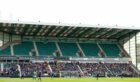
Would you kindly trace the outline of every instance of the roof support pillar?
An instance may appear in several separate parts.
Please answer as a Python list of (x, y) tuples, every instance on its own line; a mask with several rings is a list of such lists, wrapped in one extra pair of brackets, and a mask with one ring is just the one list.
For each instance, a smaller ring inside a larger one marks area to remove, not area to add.
[(138, 60), (137, 55), (137, 34), (135, 32), (135, 49), (136, 61), (136, 68), (138, 68), (137, 63), (138, 65), (137, 58)]

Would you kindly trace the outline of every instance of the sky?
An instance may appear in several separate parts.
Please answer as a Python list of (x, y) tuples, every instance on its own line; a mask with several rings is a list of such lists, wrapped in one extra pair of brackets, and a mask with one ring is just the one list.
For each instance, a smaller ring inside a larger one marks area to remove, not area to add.
[(130, 26), (140, 27), (140, 0), (0, 0), (0, 20), (2, 20), (17, 21), (19, 18), (19, 21), (24, 21), (37, 22), (40, 20), (41, 22), (52, 23), (56, 23), (60, 22), (61, 23), (76, 24), (80, 24), (101, 25), (105, 25), (112, 26), (116, 25), (121, 26), (132, 27)]

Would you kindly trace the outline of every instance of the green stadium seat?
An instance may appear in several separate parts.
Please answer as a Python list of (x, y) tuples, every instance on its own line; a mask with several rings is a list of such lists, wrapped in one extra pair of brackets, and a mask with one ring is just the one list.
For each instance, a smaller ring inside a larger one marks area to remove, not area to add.
[(78, 51), (79, 51), (78, 47), (76, 43), (58, 43), (59, 46), (64, 57), (65, 56), (70, 56), (75, 57), (77, 52)]
[(10, 56), (11, 54), (10, 50), (10, 46), (8, 46), (8, 47), (2, 50), (0, 50), (0, 56)]
[(42, 43), (44, 42), (36, 42), (36, 45), (40, 56), (45, 56), (43, 55), (48, 56), (53, 56), (53, 54), (55, 51), (56, 50), (57, 50), (56, 46), (54, 42)]
[(109, 57), (119, 57), (120, 51), (120, 50), (116, 44), (100, 44), (101, 47), (105, 52), (108, 58)]
[(79, 43), (82, 49), (85, 54), (85, 56), (90, 56), (99, 57), (98, 54), (100, 51), (100, 50), (97, 45), (98, 44), (92, 43)]
[(29, 51), (30, 53), (33, 48), (34, 50), (33, 42), (22, 42), (21, 44), (15, 45), (13, 47), (14, 51), (14, 55), (22, 55), (29, 56)]

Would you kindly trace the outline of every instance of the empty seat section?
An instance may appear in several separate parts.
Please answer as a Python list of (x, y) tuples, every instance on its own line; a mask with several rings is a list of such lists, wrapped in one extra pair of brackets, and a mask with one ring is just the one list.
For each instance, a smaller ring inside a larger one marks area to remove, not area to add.
[(53, 56), (53, 53), (57, 50), (56, 46), (54, 42), (42, 43), (44, 42), (36, 42), (37, 48), (40, 56), (41, 55), (49, 55)]
[(100, 50), (97, 45), (98, 44), (92, 43), (80, 43), (80, 45), (82, 49), (86, 56), (93, 56), (98, 57), (98, 52), (99, 54)]
[(10, 46), (8, 46), (8, 47), (2, 50), (0, 50), (0, 56), (7, 56), (11, 55), (10, 48)]
[(76, 56), (77, 51), (79, 50), (76, 43), (58, 43), (60, 48), (63, 55), (64, 56)]
[(119, 49), (117, 45), (115, 44), (100, 44), (100, 45), (105, 52), (108, 57), (119, 57), (120, 50)]
[(14, 54), (17, 55), (25, 55), (29, 56), (29, 51), (30, 53), (33, 48), (34, 50), (33, 43), (34, 42), (22, 42), (21, 44), (15, 45), (14, 46)]

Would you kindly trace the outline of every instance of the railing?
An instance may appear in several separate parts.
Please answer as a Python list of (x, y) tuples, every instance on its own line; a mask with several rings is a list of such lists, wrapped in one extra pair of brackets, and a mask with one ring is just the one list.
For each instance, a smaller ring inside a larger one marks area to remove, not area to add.
[(26, 57), (39, 58), (104, 58), (102, 59), (107, 58), (131, 58), (129, 57), (115, 57), (117, 56), (106, 57), (92, 56), (81, 57), (73, 56), (63, 56), (57, 57), (53, 55), (49, 56), (51, 55), (47, 56), (49, 55), (44, 56), (46, 55), (35, 56), (23, 55), (17, 55), (11, 56), (13, 55), (8, 55), (2, 54), (4, 55), (0, 55), (0, 57)]
[(48, 61), (54, 61), (59, 60), (57, 61), (61, 60), (62, 62), (65, 61), (63, 62), (68, 61), (74, 61), (86, 63), (92, 63), (96, 62), (97, 63), (101, 62), (106, 63), (129, 63), (129, 60), (131, 59), (127, 58), (102, 58), (88, 57), (80, 58), (82, 57), (61, 57), (47, 56), (27, 56), (21, 55), (23, 56), (20, 55), (18, 56), (0, 56), (0, 60), (2, 61), (11, 60), (25, 60), (39, 62), (37, 61), (42, 61), (43, 62), (47, 60)]

